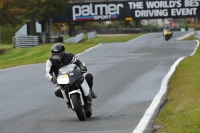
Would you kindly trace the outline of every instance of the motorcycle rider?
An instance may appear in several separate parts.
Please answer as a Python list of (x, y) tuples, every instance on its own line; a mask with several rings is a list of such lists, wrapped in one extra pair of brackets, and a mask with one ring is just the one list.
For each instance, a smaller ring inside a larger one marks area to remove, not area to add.
[[(46, 79), (50, 81), (55, 84), (56, 84), (55, 93), (56, 96), (59, 97), (63, 98), (62, 91), (61, 93), (60, 87), (62, 87), (57, 84), (57, 80), (58, 70), (62, 67), (66, 65), (72, 64), (76, 64), (80, 69), (88, 84), (91, 90), (91, 94), (92, 98), (96, 98), (97, 96), (93, 91), (92, 89), (93, 85), (93, 75), (89, 73), (87, 73), (87, 69), (84, 63), (77, 58), (74, 54), (65, 52), (65, 48), (62, 43), (55, 43), (51, 48), (51, 55), (47, 61), (46, 62), (46, 76), (45, 74)], [(70, 104), (68, 103), (67, 103), (68, 105)]]
[(173, 33), (171, 29), (171, 28), (166, 25), (165, 26), (163, 30), (163, 35), (164, 37), (164, 33), (166, 30), (170, 32), (170, 36), (172, 37)]

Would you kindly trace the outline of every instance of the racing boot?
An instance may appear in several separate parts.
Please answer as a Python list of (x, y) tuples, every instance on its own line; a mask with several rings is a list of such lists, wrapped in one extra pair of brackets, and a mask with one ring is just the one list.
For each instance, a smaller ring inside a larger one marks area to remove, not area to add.
[(92, 98), (96, 98), (97, 96), (91, 89), (91, 94)]
[[(61, 91), (61, 86), (57, 85), (56, 84), (55, 93), (56, 96), (64, 99), (64, 98)], [(67, 101), (66, 103), (68, 107), (68, 108), (72, 108), (70, 101), (68, 99), (68, 103)]]
[(93, 81), (89, 86), (91, 90), (91, 94), (92, 98), (96, 98), (98, 96), (93, 92), (92, 87), (93, 89)]

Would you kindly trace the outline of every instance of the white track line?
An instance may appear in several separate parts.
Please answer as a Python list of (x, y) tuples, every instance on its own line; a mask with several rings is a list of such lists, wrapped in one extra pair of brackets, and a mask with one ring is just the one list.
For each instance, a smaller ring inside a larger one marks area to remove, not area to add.
[[(174, 72), (179, 63), (186, 57), (182, 57), (180, 58), (174, 63), (170, 69), (170, 70), (164, 78), (163, 78), (160, 90), (156, 96), (154, 98), (151, 104), (147, 110), (146, 111), (143, 117), (135, 129), (132, 133), (143, 133), (143, 132), (146, 128), (149, 122), (153, 116), (155, 112), (155, 111), (158, 107), (159, 104), (160, 106), (162, 102), (161, 99), (165, 96), (163, 95), (167, 92), (168, 86), (168, 82), (170, 78)], [(197, 45), (194, 52), (189, 56), (191, 56), (195, 54), (197, 49), (199, 45), (199, 41), (198, 40), (194, 40), (197, 42)]]
[(192, 33), (189, 33), (183, 36), (178, 38), (177, 40), (183, 40), (183, 39), (188, 37), (193, 34), (194, 34), (194, 32), (190, 32)]

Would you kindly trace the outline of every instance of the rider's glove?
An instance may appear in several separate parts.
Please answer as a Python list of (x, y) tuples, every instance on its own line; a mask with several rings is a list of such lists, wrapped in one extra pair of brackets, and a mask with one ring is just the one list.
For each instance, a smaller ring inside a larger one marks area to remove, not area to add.
[(86, 66), (81, 66), (80, 71), (83, 73), (87, 72), (87, 70)]
[(53, 76), (51, 80), (52, 83), (56, 84), (57, 82), (57, 78)]

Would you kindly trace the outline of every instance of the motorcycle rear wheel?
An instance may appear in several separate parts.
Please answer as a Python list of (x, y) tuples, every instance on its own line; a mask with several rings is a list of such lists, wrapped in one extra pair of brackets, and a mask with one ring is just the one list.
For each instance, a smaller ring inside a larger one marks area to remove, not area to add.
[(85, 121), (86, 117), (86, 114), (84, 108), (81, 104), (81, 102), (78, 94), (73, 94), (72, 96), (71, 94), (71, 98), (74, 108), (74, 112), (75, 110), (76, 114), (80, 121)]

